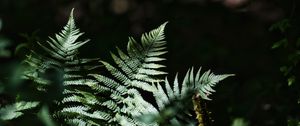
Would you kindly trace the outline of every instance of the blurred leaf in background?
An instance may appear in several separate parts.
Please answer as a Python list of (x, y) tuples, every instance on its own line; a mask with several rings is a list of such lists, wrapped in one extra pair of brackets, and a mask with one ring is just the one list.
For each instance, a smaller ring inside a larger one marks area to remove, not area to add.
[[(56, 126), (52, 119), (49, 113), (51, 111), (50, 108), (53, 107), (53, 100), (59, 100), (62, 94), (63, 88), (62, 84), (61, 71), (57, 70), (47, 70), (45, 74), (41, 75), (44, 78), (50, 81), (52, 83), (47, 86), (49, 92), (44, 92), (38, 91), (35, 87), (35, 82), (28, 80), (22, 79), (23, 73), (29, 67), (23, 64), (20, 60), (28, 54), (28, 49), (33, 48), (32, 46), (39, 38), (35, 37), (38, 31), (36, 31), (31, 34), (24, 33), (20, 35), (25, 39), (25, 42), (14, 45), (14, 44), (10, 37), (0, 32), (0, 93), (0, 125), (35, 125)], [(0, 31), (2, 30), (3, 26), (2, 20), (0, 17)], [(24, 52), (24, 48), (27, 49), (26, 52)], [(5, 120), (12, 120), (10, 121), (3, 121)]]
[(233, 122), (231, 126), (248, 126), (248, 122), (244, 121), (246, 120), (242, 118), (235, 118), (233, 121)]
[(45, 126), (56, 126), (55, 122), (53, 121), (51, 115), (49, 111), (49, 107), (46, 105), (44, 105), (41, 109), (38, 114), (39, 119), (41, 120), (44, 125)]
[(41, 40), (38, 36), (38, 35), (40, 31), (38, 30), (36, 30), (31, 33), (21, 33), (20, 35), (24, 40), (25, 38), (25, 40), (18, 44), (15, 49), (14, 53), (15, 55), (20, 57), (22, 58), (26, 58), (26, 55), (24, 54), (28, 54), (30, 53), (30, 49), (33, 49), (38, 48), (36, 43), (41, 41)]
[(283, 33), (287, 31), (291, 26), (290, 21), (290, 20), (286, 18), (284, 19), (283, 19), (273, 24), (269, 29), (269, 31), (274, 31), (279, 29), (281, 33)]
[(280, 52), (280, 54), (279, 58), (282, 58), (283, 60), (282, 67), (281, 65), (280, 70), (286, 78), (288, 86), (290, 86), (295, 83), (298, 79), (295, 74), (297, 74), (296, 69), (297, 69), (299, 60), (300, 60), (299, 45), (300, 36), (292, 37), (294, 27), (292, 27), (293, 25), (291, 19), (289, 19), (285, 18), (273, 24), (269, 29), (269, 30), (273, 32), (280, 31), (280, 35), (281, 33), (283, 37), (272, 45), (271, 49)]
[(292, 118), (288, 119), (288, 123), (287, 121), (288, 125), (289, 126), (300, 126), (300, 123), (298, 119), (293, 119)]
[(2, 28), (2, 19), (0, 17), (0, 32)]
[[(10, 57), (11, 56), (11, 52), (7, 49), (10, 45), (10, 40), (2, 36), (1, 35), (0, 33), (0, 58), (3, 57)], [(0, 32), (1, 34), (2, 24), (2, 20), (0, 17)]]
[(11, 55), (11, 53), (7, 48), (11, 45), (9, 40), (5, 38), (0, 36), (0, 57), (10, 57)]
[[(282, 85), (287, 85), (289, 88), (289, 92), (294, 95), (293, 104), (297, 105), (298, 109), (295, 110), (300, 110), (299, 109), (299, 102), (296, 102), (300, 100), (299, 83), (299, 66), (298, 64), (300, 60), (300, 49), (299, 42), (300, 38), (299, 34), (295, 35), (295, 33), (294, 33), (297, 29), (297, 24), (291, 21), (295, 19), (293, 17), (289, 17), (292, 19), (283, 19), (272, 25), (269, 30), (273, 32), (278, 31), (279, 31), (282, 37), (279, 41), (275, 42), (271, 48), (277, 51), (279, 59), (281, 59), (281, 67), (279, 68), (283, 75), (285, 79), (285, 81)], [(291, 110), (291, 115), (288, 116), (287, 121), (288, 126), (300, 126), (300, 120), (299, 113), (298, 113), (294, 110)]]

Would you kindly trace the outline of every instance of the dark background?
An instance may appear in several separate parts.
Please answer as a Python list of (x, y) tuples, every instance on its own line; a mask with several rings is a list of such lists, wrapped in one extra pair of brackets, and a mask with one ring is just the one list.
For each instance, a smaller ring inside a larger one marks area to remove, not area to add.
[[(286, 126), (288, 118), (299, 118), (300, 113), (297, 101), (299, 94), (299, 85), (297, 81), (299, 73), (299, 66), (294, 68), (296, 79), (296, 86), (288, 87), (285, 76), (279, 71), (280, 66), (286, 64), (286, 53), (290, 50), (271, 50), (272, 44), (284, 37), (288, 36), (292, 41), (300, 35), (300, 25), (299, 0), (0, 0), (0, 18), (3, 24), (0, 35), (12, 41), (12, 49), (22, 43), (33, 41), (44, 41), (49, 37), (60, 31), (67, 21), (71, 9), (75, 7), (75, 15), (77, 26), (85, 33), (84, 38), (92, 39), (89, 43), (82, 47), (80, 55), (84, 57), (99, 57), (104, 60), (110, 60), (109, 51), (116, 52), (115, 46), (125, 49), (127, 42), (127, 36), (132, 36), (139, 39), (141, 34), (157, 27), (165, 21), (170, 21), (165, 30), (168, 43), (167, 70), (171, 79), (178, 71), (183, 76), (187, 69), (193, 66), (197, 68), (201, 66), (206, 70), (211, 69), (216, 73), (232, 73), (237, 75), (226, 80), (216, 87), (217, 91), (212, 97), (212, 101), (207, 102), (215, 126), (229, 126), (235, 118), (243, 118), (253, 126)], [(290, 19), (291, 23), (288, 34), (283, 34), (278, 31), (268, 31), (270, 26), (283, 19)]]

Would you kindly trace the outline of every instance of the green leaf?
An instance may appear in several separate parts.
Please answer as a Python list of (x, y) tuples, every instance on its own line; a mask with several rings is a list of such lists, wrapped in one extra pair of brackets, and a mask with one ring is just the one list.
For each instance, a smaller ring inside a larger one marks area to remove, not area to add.
[(287, 76), (291, 71), (293, 67), (294, 66), (282, 66), (281, 65), (280, 70), (284, 75), (285, 76)]
[(289, 77), (287, 81), (288, 81), (288, 86), (290, 86), (295, 83), (296, 77), (294, 76), (290, 76), (292, 77)]
[[(141, 122), (131, 117), (137, 116), (143, 114), (150, 114), (148, 113), (156, 114), (157, 110), (154, 106), (143, 98), (139, 90), (141, 89), (148, 92), (152, 92), (156, 90), (152, 84), (154, 82), (161, 82), (167, 73), (160, 69), (166, 67), (159, 62), (165, 60), (165, 58), (160, 57), (167, 53), (165, 45), (166, 45), (166, 41), (164, 41), (164, 30), (166, 23), (153, 30), (148, 33), (144, 33), (141, 38), (140, 42), (136, 41), (133, 37), (129, 37), (126, 53), (117, 48), (118, 54), (110, 53), (117, 67), (104, 61), (100, 61), (111, 74), (113, 78), (106, 77), (101, 75), (91, 74), (99, 83), (99, 86), (95, 86), (94, 84), (90, 84), (90, 88), (97, 90), (100, 94), (105, 92), (109, 92), (111, 93), (110, 97), (118, 103), (121, 102), (125, 106), (117, 106), (116, 110), (116, 114), (125, 113), (125, 115), (121, 115), (115, 118), (119, 124), (124, 125), (145, 125), (144, 122)], [(163, 90), (161, 86), (159, 90)], [(163, 98), (167, 99), (167, 95)]]
[(5, 38), (0, 36), (0, 57), (10, 57), (11, 55), (11, 51), (7, 49), (11, 44), (9, 40)]
[(248, 123), (244, 120), (246, 119), (240, 118), (235, 118), (231, 126), (248, 126)]
[(289, 126), (300, 126), (300, 120), (299, 119), (289, 118), (288, 117), (287, 124)]
[(285, 39), (281, 39), (280, 41), (276, 42), (272, 45), (271, 49), (276, 49), (283, 46), (286, 47), (288, 43), (288, 42), (287, 38), (283, 38)]
[[(82, 41), (78, 39), (84, 34), (76, 27), (72, 9), (67, 23), (60, 32), (53, 37), (49, 37), (48, 41), (44, 41), (37, 42), (43, 52), (42, 54), (36, 50), (31, 50), (32, 52), (24, 61), (27, 69), (23, 73), (24, 79), (32, 80), (36, 83), (36, 87), (39, 91), (43, 92), (47, 91), (50, 93), (56, 92), (61, 93), (59, 89), (63, 92), (63, 102), (56, 101), (59, 109), (55, 110), (54, 115), (60, 119), (61, 118), (66, 119), (66, 123), (72, 120), (76, 117), (81, 118), (78, 120), (89, 122), (93, 121), (86, 119), (87, 115), (94, 116), (96, 115), (90, 114), (97, 111), (94, 109), (88, 110), (92, 113), (85, 113), (86, 115), (85, 117), (82, 112), (76, 113), (76, 108), (72, 109), (74, 103), (86, 105), (91, 108), (95, 108), (94, 104), (89, 104), (92, 102), (87, 102), (89, 97), (77, 92), (83, 92), (90, 93), (89, 86), (94, 80), (89, 79), (87, 75), (90, 71), (95, 69), (99, 67), (99, 65), (94, 65), (94, 63), (100, 59), (84, 59), (78, 57), (78, 49), (89, 41), (88, 39)], [(45, 124), (49, 125), (53, 125), (47, 116), (47, 109), (42, 109), (40, 113)], [(62, 95), (51, 95), (56, 98)], [(53, 73), (53, 71), (59, 71), (59, 73)], [(91, 91), (97, 92), (95, 89)], [(63, 110), (71, 110), (69, 111), (61, 111)]]
[(280, 30), (281, 33), (282, 31), (282, 33), (286, 31), (287, 29), (291, 27), (290, 22), (290, 20), (288, 19), (284, 19), (282, 20), (281, 20), (272, 25), (269, 29), (269, 31)]
[(38, 114), (39, 119), (43, 122), (45, 126), (56, 126), (56, 125), (53, 120), (52, 120), (50, 112), (49, 114), (49, 110), (48, 106), (45, 106), (45, 104), (41, 109), (39, 113)]
[(34, 108), (38, 106), (39, 104), (39, 102), (30, 102), (20, 101), (22, 102), (13, 103), (15, 104), (8, 105), (0, 109), (0, 119), (5, 120), (10, 120), (18, 117), (22, 115), (23, 115), (22, 109), (23, 110), (25, 110)]
[(153, 94), (155, 98), (157, 104), (160, 110), (161, 110), (171, 101), (175, 99), (179, 99), (194, 95), (199, 93), (202, 99), (210, 100), (212, 100), (207, 97), (213, 93), (211, 92), (216, 92), (211, 88), (217, 85), (216, 84), (230, 76), (234, 76), (233, 74), (229, 74), (217, 75), (214, 74), (209, 70), (205, 72), (200, 76), (201, 68), (198, 71), (194, 77), (194, 70), (193, 68), (188, 70), (180, 86), (178, 84), (178, 79), (176, 74), (175, 80), (173, 85), (174, 85), (173, 89), (169, 88), (171, 87), (167, 79), (166, 79), (164, 84), (165, 88), (168, 91), (164, 91), (164, 90), (159, 82), (155, 87), (156, 88)]

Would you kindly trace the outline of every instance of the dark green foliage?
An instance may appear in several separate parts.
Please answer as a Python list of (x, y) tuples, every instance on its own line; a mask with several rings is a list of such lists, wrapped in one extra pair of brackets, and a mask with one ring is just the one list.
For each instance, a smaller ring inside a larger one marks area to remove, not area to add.
[(282, 72), (284, 76), (288, 78), (287, 81), (289, 86), (295, 83), (296, 79), (294, 70), (297, 66), (300, 59), (300, 53), (299, 49), (300, 45), (300, 37), (296, 38), (297, 39), (292, 38), (288, 38), (288, 36), (291, 25), (290, 23), (291, 21), (287, 19), (284, 19), (274, 24), (270, 27), (270, 30), (273, 31), (279, 30), (285, 36), (280, 40), (278, 41), (273, 44), (272, 49), (281, 49), (284, 54), (286, 59), (285, 61), (286, 61), (284, 65), (280, 67), (280, 71)]
[[(300, 37), (298, 34), (296, 38), (291, 38), (290, 36), (292, 29), (292, 25), (293, 25), (289, 19), (284, 19), (276, 23), (271, 26), (270, 30), (273, 31), (279, 30), (283, 36), (283, 38), (277, 42), (273, 43), (272, 49), (276, 49), (276, 51), (280, 52), (284, 61), (281, 65), (282, 65), (279, 70), (281, 71), (286, 80), (286, 83), (292, 91), (294, 90), (298, 91), (299, 85), (299, 77), (297, 77), (299, 64), (300, 58)], [(299, 115), (295, 117), (288, 117), (287, 124), (288, 122), (288, 126), (299, 126), (300, 124), (300, 119)], [(299, 103), (300, 97), (300, 96), (297, 96), (298, 101), (292, 101), (295, 102), (300, 107)]]

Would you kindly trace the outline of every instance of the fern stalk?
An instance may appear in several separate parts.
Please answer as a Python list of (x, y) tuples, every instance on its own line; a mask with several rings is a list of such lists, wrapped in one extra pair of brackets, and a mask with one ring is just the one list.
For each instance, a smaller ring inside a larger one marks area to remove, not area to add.
[(193, 95), (192, 99), (193, 103), (193, 108), (196, 115), (196, 118), (198, 122), (198, 126), (205, 126), (204, 117), (205, 119), (204, 111), (201, 105), (202, 103), (202, 101), (199, 95), (198, 94), (194, 94), (196, 95)]

